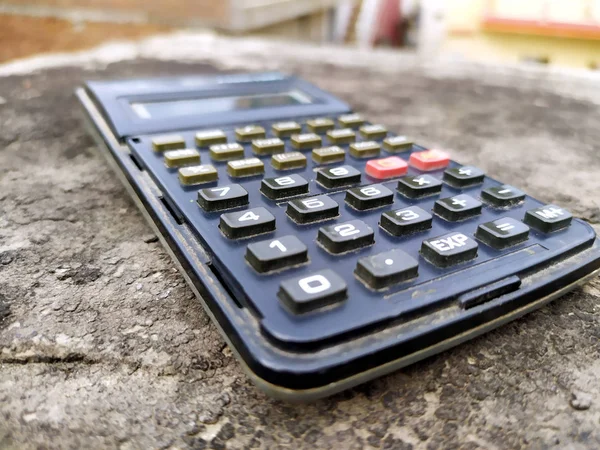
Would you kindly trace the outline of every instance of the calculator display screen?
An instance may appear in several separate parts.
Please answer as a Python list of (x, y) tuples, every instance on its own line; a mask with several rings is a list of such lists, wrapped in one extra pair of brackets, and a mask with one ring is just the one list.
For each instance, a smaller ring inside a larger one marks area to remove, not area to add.
[(172, 117), (229, 112), (233, 111), (259, 109), (265, 108), (313, 103), (313, 99), (307, 94), (299, 90), (295, 89), (286, 92), (239, 96), (216, 97), (148, 102), (134, 102), (130, 104), (132, 109), (138, 117), (145, 119), (166, 119)]

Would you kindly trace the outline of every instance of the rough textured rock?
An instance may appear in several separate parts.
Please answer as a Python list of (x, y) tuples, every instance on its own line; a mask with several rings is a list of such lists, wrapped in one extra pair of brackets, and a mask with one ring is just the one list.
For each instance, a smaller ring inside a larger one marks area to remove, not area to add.
[[(475, 340), (386, 377), (313, 404), (295, 406), (269, 399), (251, 385), (198, 303), (82, 127), (73, 88), (84, 79), (183, 73), (202, 73), (243, 68), (238, 61), (228, 61), (226, 55), (238, 43), (224, 39), (216, 55), (185, 62), (139, 59), (96, 67), (66, 67), (0, 78), (0, 185), (0, 448), (191, 448), (376, 448), (401, 449), (600, 448), (600, 280), (596, 279), (541, 310)], [(270, 52), (259, 46), (245, 52), (253, 68), (279, 68), (297, 73), (347, 100), (357, 109), (425, 143), (448, 146), (460, 161), (468, 162), (547, 201), (556, 202), (599, 227), (600, 117), (598, 104), (581, 98), (568, 76), (554, 88), (534, 70), (524, 83), (521, 77), (484, 68), (476, 75), (454, 69), (435, 76), (416, 63), (397, 72), (384, 69), (387, 56), (371, 68), (341, 61), (328, 63)]]

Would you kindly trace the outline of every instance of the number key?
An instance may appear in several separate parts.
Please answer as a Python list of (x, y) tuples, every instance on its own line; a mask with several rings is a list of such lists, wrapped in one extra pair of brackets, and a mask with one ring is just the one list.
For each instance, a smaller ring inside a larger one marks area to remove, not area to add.
[(359, 220), (353, 220), (346, 222), (327, 226), (319, 229), (317, 240), (328, 252), (335, 254), (339, 254), (355, 250), (374, 244), (374, 231), (366, 224)]
[(412, 206), (405, 208), (386, 212), (382, 214), (380, 224), (383, 229), (394, 236), (402, 236), (426, 230), (432, 227), (432, 215), (417, 206)]
[(289, 202), (286, 211), (287, 215), (297, 223), (302, 224), (312, 223), (329, 219), (339, 216), (339, 205), (329, 197), (325, 195), (318, 196), (302, 199), (294, 200)]
[(358, 210), (365, 210), (377, 208), (386, 205), (392, 204), (394, 195), (392, 191), (383, 185), (379, 184), (372, 184), (374, 185), (365, 186), (358, 188), (354, 188), (347, 191), (345, 199), (346, 203)]
[(341, 302), (347, 298), (347, 286), (342, 278), (330, 269), (326, 269), (320, 271), (286, 280), (281, 283), (278, 295), (281, 302), (295, 314), (299, 314), (308, 312), (318, 308)]
[(358, 170), (351, 166), (346, 165), (332, 168), (325, 168), (317, 171), (317, 181), (325, 187), (330, 189), (359, 183), (361, 178), (361, 174)]
[(299, 240), (296, 236), (290, 235), (283, 237), (259, 242), (248, 245), (246, 255), (246, 259), (251, 266), (257, 271), (261, 273), (270, 272), (286, 268), (304, 263), (308, 260), (308, 253), (306, 245)]
[(225, 236), (231, 239), (237, 239), (250, 237), (256, 235), (274, 231), (275, 229), (275, 218), (265, 207), (259, 207), (248, 210), (222, 214), (220, 218), (220, 223), (219, 227)]
[(207, 212), (224, 210), (247, 205), (248, 203), (248, 192), (238, 184), (229, 185), (203, 189), (198, 192), (198, 204)]
[(302, 194), (307, 193), (309, 189), (308, 182), (302, 177), (295, 174), (273, 178), (263, 179), (261, 185), (261, 192), (270, 199), (275, 200)]

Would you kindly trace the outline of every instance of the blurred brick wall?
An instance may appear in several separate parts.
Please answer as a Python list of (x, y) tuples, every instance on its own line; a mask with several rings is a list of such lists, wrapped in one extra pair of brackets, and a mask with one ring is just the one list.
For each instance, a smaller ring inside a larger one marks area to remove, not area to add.
[(223, 25), (229, 23), (229, 0), (224, 0), (10, 0), (2, 2), (19, 6), (33, 7), (38, 6), (65, 9), (93, 10), (105, 12), (113, 11), (123, 13), (147, 14), (153, 22), (176, 23), (198, 23), (212, 25)]

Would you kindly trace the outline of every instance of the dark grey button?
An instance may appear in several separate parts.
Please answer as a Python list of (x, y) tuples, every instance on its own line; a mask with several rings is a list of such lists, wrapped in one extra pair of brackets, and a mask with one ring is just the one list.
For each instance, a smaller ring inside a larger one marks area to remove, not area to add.
[(465, 194), (461, 194), (456, 196), (437, 200), (434, 205), (433, 211), (438, 215), (448, 221), (458, 221), (465, 220), (474, 216), (481, 214), (482, 207), (482, 203), (470, 196)]
[(383, 229), (394, 236), (403, 236), (426, 230), (432, 228), (432, 215), (420, 208), (415, 206), (404, 208), (383, 213), (381, 217), (380, 224)]
[(374, 231), (366, 224), (359, 220), (351, 220), (351, 221), (330, 225), (319, 229), (317, 240), (323, 247), (331, 253), (337, 254), (347, 252), (374, 244)]
[(361, 172), (349, 165), (347, 165), (329, 168), (324, 168), (317, 171), (317, 181), (325, 187), (330, 189), (359, 183), (361, 179)]
[(481, 197), (486, 203), (496, 207), (510, 207), (520, 204), (525, 198), (525, 194), (515, 187), (508, 185), (502, 185), (500, 186), (496, 186), (483, 189), (481, 193)]
[(420, 198), (440, 194), (442, 187), (442, 182), (438, 179), (430, 175), (424, 174), (419, 175), (408, 175), (401, 178), (398, 182), (397, 189), (400, 193), (409, 198)]
[(443, 178), (446, 183), (454, 187), (461, 188), (467, 187), (483, 183), (485, 175), (483, 171), (478, 168), (471, 166), (462, 166), (446, 169)]
[(286, 280), (281, 283), (278, 295), (281, 302), (295, 314), (305, 313), (325, 306), (341, 302), (347, 298), (347, 286), (343, 279), (333, 271), (329, 269), (325, 269), (320, 271)]
[(248, 205), (248, 194), (246, 190), (238, 184), (229, 185), (203, 189), (198, 192), (198, 204), (206, 211), (218, 211)]
[(256, 207), (248, 210), (223, 214), (220, 216), (220, 228), (224, 235), (231, 239), (239, 239), (273, 231), (275, 230), (275, 218), (265, 207)]
[(548, 205), (527, 211), (525, 215), (524, 222), (538, 230), (546, 233), (555, 231), (569, 226), (572, 220), (572, 215), (567, 210), (555, 205)]
[(382, 184), (373, 184), (372, 185), (355, 188), (348, 190), (346, 194), (345, 201), (357, 210), (365, 210), (372, 209), (391, 204), (393, 203), (393, 192)]
[(501, 249), (509, 247), (527, 240), (529, 233), (529, 227), (521, 222), (509, 217), (505, 217), (490, 222), (484, 223), (479, 225), (475, 235), (477, 239), (494, 248)]
[(439, 267), (447, 267), (476, 258), (477, 254), (478, 246), (477, 242), (464, 234), (460, 232), (453, 232), (444, 235), (424, 240), (421, 247), (421, 254), (430, 262)]
[(282, 237), (259, 242), (248, 245), (246, 253), (246, 259), (254, 269), (261, 273), (269, 272), (286, 268), (304, 263), (308, 260), (306, 245), (299, 240), (296, 236), (290, 235)]
[(358, 277), (369, 287), (373, 289), (382, 289), (403, 281), (414, 278), (418, 275), (418, 262), (406, 253), (399, 249), (395, 249), (371, 256), (364, 257), (358, 260), (357, 266), (355, 271)]
[(295, 200), (288, 202), (286, 214), (296, 222), (300, 224), (306, 224), (326, 220), (339, 216), (339, 205), (329, 197), (325, 195), (318, 196)]
[(273, 200), (289, 197), (306, 193), (309, 191), (309, 186), (307, 181), (301, 176), (296, 174), (272, 178), (264, 179), (261, 183), (261, 192), (269, 198)]

